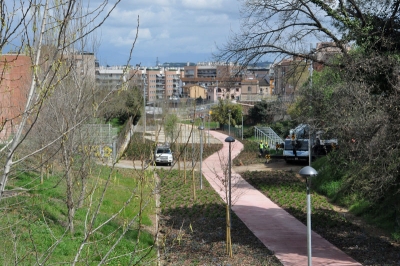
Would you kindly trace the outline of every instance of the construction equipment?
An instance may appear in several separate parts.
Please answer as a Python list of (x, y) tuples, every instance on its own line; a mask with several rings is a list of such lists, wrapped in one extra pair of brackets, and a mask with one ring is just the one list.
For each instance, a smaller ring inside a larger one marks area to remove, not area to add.
[(338, 148), (338, 143), (337, 139), (333, 139), (323, 140), (322, 137), (324, 132), (320, 130), (312, 130), (310, 126), (306, 124), (300, 124), (295, 128), (290, 130), (290, 133), (284, 141), (283, 159), (288, 162), (289, 161), (307, 161), (311, 159), (315, 159), (316, 157), (325, 155), (331, 151)]

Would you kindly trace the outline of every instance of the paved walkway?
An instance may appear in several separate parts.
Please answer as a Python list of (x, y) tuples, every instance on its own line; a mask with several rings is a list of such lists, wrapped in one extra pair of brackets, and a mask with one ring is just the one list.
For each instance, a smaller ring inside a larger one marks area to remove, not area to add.
[[(232, 209), (236, 214), (246, 225), (261, 241), (266, 247), (274, 252), (276, 257), (281, 261), (283, 265), (307, 265), (308, 261), (307, 252), (307, 230), (306, 226), (286, 212), (257, 190), (246, 182), (237, 174), (232, 171)], [(228, 162), (229, 148), (229, 143), (224, 142), (228, 136), (211, 130), (213, 137), (221, 141), (224, 145), (221, 151), (212, 155), (203, 161), (203, 166), (202, 171), (204, 176), (215, 190), (219, 193), (222, 199), (226, 199), (224, 189), (221, 190), (222, 184), (220, 180), (223, 176), (224, 170), (228, 169), (226, 163), (220, 162)], [(314, 266), (321, 265), (334, 265), (338, 266), (357, 265), (361, 265), (316, 233), (312, 232), (312, 263)], [(243, 148), (243, 144), (235, 140), (231, 145), (231, 157), (232, 159), (238, 155)]]
[[(177, 128), (177, 132), (175, 134), (175, 141), (179, 143), (200, 143), (200, 131), (197, 126), (194, 126), (186, 124), (178, 124)], [(146, 138), (153, 141), (157, 141), (159, 143), (170, 142), (170, 140), (167, 140), (164, 131), (162, 127), (160, 127), (156, 130), (153, 126), (153, 131), (149, 130), (146, 130)], [(205, 128), (202, 133), (203, 137), (203, 144), (211, 144), (220, 143), (220, 141), (214, 138), (211, 134), (209, 129)], [(142, 131), (142, 128), (138, 129)]]

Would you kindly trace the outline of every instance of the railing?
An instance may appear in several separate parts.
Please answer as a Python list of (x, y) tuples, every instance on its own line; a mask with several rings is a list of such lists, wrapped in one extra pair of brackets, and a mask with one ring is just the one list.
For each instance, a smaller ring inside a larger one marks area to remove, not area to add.
[(259, 141), (267, 142), (270, 148), (271, 147), (275, 147), (276, 142), (277, 143), (279, 144), (284, 143), (284, 139), (283, 141), (270, 127), (254, 127), (254, 135), (256, 140)]
[[(229, 129), (229, 125), (223, 125), (223, 128), (222, 128), (225, 133), (228, 134), (238, 140), (241, 140), (242, 138), (242, 128), (240, 127), (230, 126), (230, 128)], [(230, 130), (230, 135), (229, 133)]]

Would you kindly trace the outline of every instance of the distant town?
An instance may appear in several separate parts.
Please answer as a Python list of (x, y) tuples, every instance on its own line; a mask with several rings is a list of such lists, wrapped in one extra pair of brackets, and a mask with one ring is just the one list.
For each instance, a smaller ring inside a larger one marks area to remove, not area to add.
[[(244, 102), (248, 101), (252, 102), (279, 96), (293, 97), (297, 87), (303, 85), (298, 82), (299, 78), (292, 78), (297, 75), (309, 76), (310, 66), (317, 71), (323, 67), (319, 64), (308, 62), (302, 58), (289, 57), (275, 63), (267, 62), (261, 62), (245, 67), (231, 63), (209, 62), (191, 63), (169, 63), (159, 64), (155, 67), (149, 67), (137, 65), (127, 68), (123, 66), (100, 66), (95, 60), (94, 56), (84, 60), (95, 65), (95, 76), (97, 88), (110, 89), (120, 86), (121, 82), (128, 80), (132, 82), (144, 92), (147, 104), (164, 99), (177, 100), (190, 98), (195, 99), (200, 98), (210, 103), (216, 102), (221, 99), (227, 99)], [(326, 60), (340, 52), (330, 43), (319, 43), (316, 50), (317, 57)]]
[[(147, 105), (151, 105), (164, 100), (181, 101), (200, 99), (205, 103), (215, 103), (222, 99), (240, 102), (244, 104), (264, 100), (275, 100), (279, 97), (284, 98), (293, 98), (297, 89), (306, 81), (313, 69), (319, 71), (323, 65), (297, 57), (287, 57), (278, 62), (263, 62), (244, 67), (233, 63), (205, 62), (170, 63), (158, 64), (154, 67), (148, 67), (139, 65), (131, 66), (101, 66), (97, 60), (94, 53), (88, 52), (78, 52), (65, 55), (73, 64), (74, 71), (89, 80), (93, 80), (96, 90), (115, 90), (127, 85), (139, 88)], [(27, 84), (31, 84), (31, 60), (27, 55), (3, 54), (0, 62), (5, 70), (2, 86), (2, 114), (3, 120), (19, 116), (27, 97)], [(331, 43), (318, 43), (316, 50), (316, 58), (326, 61), (340, 51)], [(3, 130), (2, 135), (7, 134), (7, 130)]]

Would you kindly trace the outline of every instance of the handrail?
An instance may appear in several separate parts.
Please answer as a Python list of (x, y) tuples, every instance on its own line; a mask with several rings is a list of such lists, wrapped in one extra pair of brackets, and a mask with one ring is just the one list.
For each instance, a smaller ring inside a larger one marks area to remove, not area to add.
[(275, 146), (276, 143), (280, 144), (284, 142), (284, 140), (277, 135), (270, 127), (256, 127), (255, 125), (254, 130), (254, 135), (256, 140), (259, 141), (267, 142), (270, 148), (271, 147), (275, 147)]

